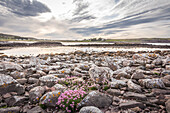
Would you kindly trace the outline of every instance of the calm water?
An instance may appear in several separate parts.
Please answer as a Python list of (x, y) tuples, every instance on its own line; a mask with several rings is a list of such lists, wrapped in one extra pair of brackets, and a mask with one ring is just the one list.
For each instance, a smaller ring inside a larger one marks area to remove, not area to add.
[(54, 53), (66, 53), (73, 52), (79, 50), (87, 52), (97, 51), (95, 52), (111, 51), (146, 51), (163, 50), (170, 50), (170, 49), (166, 49), (154, 48), (120, 48), (104, 47), (106, 48), (102, 47), (48, 47), (50, 48), (42, 47), (25, 47), (21, 48), (15, 48), (7, 50), (0, 50), (0, 53), (3, 53), (7, 55), (21, 56), (24, 55), (31, 55), (35, 56), (39, 54)]

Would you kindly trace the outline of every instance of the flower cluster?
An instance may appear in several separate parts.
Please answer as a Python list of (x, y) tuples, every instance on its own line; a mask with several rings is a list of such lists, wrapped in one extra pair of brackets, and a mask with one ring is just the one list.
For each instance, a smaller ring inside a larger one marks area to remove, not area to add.
[(86, 93), (86, 92), (80, 89), (78, 90), (70, 90), (66, 91), (60, 95), (59, 99), (58, 97), (58, 102), (56, 103), (60, 109), (65, 110), (67, 110), (65, 111), (69, 113), (73, 112), (76, 112), (77, 110), (77, 108), (76, 108), (78, 104), (78, 102), (79, 104), (81, 100), (85, 97)]

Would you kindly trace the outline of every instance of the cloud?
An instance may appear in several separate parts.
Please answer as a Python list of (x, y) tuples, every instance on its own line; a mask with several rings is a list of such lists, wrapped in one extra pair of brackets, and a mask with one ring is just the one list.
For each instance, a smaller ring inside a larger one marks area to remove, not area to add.
[(166, 37), (170, 38), (170, 34), (168, 30), (170, 29), (170, 1), (168, 0), (105, 0), (65, 0), (61, 1), (47, 0), (33, 0), (32, 2), (29, 0), (0, 0), (0, 31), (4, 33), (16, 34), (16, 35), (37, 37), (39, 38), (62, 39), (80, 39), (90, 37), (117, 38), (129, 38)]
[(7, 7), (9, 10), (17, 15), (24, 16), (36, 16), (41, 13), (50, 12), (50, 9), (45, 5), (40, 2), (39, 2), (35, 0), (31, 1), (29, 0), (1, 0), (0, 3), (0, 5)]

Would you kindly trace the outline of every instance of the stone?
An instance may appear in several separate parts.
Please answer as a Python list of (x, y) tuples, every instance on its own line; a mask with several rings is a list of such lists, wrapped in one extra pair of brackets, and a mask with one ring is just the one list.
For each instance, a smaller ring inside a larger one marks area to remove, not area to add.
[(147, 97), (143, 94), (136, 93), (132, 92), (128, 92), (124, 93), (123, 97), (127, 99), (132, 99), (137, 100), (146, 101), (147, 99)]
[(113, 88), (121, 88), (127, 86), (126, 82), (122, 80), (117, 80), (113, 78), (112, 79), (111, 78), (112, 82), (110, 82), (110, 87)]
[(132, 66), (133, 65), (133, 61), (131, 60), (125, 60), (123, 61), (123, 65), (124, 67), (128, 66)]
[(18, 84), (18, 82), (10, 76), (6, 75), (0, 75), (0, 94), (3, 94), (11, 92), (17, 92), (19, 94), (23, 94), (25, 90), (25, 89), (22, 85)]
[(157, 65), (162, 65), (162, 59), (160, 58), (156, 58), (158, 59), (153, 60), (152, 64)]
[(170, 90), (160, 89), (152, 89), (152, 92), (157, 95), (161, 94), (165, 95), (166, 94), (170, 94)]
[(114, 71), (118, 69), (119, 67), (114, 61), (107, 57), (105, 57), (105, 60), (108, 65), (108, 67)]
[(135, 92), (142, 92), (142, 90), (141, 86), (138, 85), (132, 82), (132, 80), (129, 80), (127, 84), (128, 85), (128, 89)]
[(170, 65), (166, 65), (165, 69), (168, 70), (170, 70)]
[(142, 102), (132, 101), (127, 101), (129, 102), (121, 103), (120, 103), (119, 107), (122, 109), (126, 109), (138, 107), (142, 109), (144, 108), (144, 104)]
[(156, 66), (153, 64), (146, 64), (145, 68), (146, 66), (146, 69), (152, 69)]
[(23, 96), (14, 96), (10, 98), (5, 100), (5, 101), (8, 105), (9, 106), (22, 106), (27, 103), (28, 103), (28, 98)]
[(9, 93), (7, 93), (1, 96), (5, 99), (11, 97), (11, 94)]
[(29, 92), (29, 98), (32, 103), (36, 103), (39, 102), (40, 98), (41, 98), (45, 91), (45, 88), (40, 86), (39, 86), (32, 88)]
[(61, 91), (60, 90), (56, 90), (56, 91), (49, 92), (43, 95), (40, 100), (40, 104), (42, 104), (48, 107), (55, 107), (56, 106), (56, 102), (57, 102), (59, 97), (61, 93)]
[(145, 77), (143, 73), (139, 71), (136, 71), (136, 72), (132, 74), (131, 79), (135, 79), (139, 80), (140, 79), (144, 79)]
[(26, 78), (22, 78), (20, 79), (16, 79), (18, 83), (22, 84), (23, 86), (27, 81), (27, 79)]
[(80, 109), (79, 113), (103, 113), (99, 108), (92, 106), (86, 106), (88, 107), (84, 107)]
[(11, 62), (1, 61), (0, 64), (2, 68), (3, 69), (7, 71), (9, 70), (10, 71), (15, 70), (19, 71), (23, 70), (23, 69), (19, 64)]
[(111, 95), (114, 96), (121, 96), (122, 95), (122, 91), (121, 91), (117, 89), (108, 89), (106, 92)]
[(170, 98), (168, 101), (167, 100), (165, 104), (167, 113), (170, 113)]
[(59, 84), (55, 84), (52, 88), (56, 89), (54, 90), (59, 90), (63, 92), (65, 92), (63, 91), (67, 89), (67, 87), (62, 86), (64, 85)]
[(79, 103), (78, 108), (81, 108), (85, 106), (94, 106), (100, 108), (105, 108), (109, 107), (112, 103), (113, 102), (112, 98), (108, 95), (101, 93), (97, 91), (93, 91), (91, 92)]
[(48, 76), (44, 76), (39, 78), (40, 82), (40, 85), (45, 85), (49, 87), (50, 87), (54, 86), (59, 79), (59, 78), (53, 75), (46, 75)]
[(113, 74), (113, 72), (110, 68), (106, 67), (99, 67), (95, 65), (93, 67), (89, 69), (89, 73), (90, 77), (94, 80), (97, 80), (95, 79), (101, 77), (106, 78), (111, 78)]
[(19, 113), (20, 111), (20, 107), (10, 107), (8, 108), (2, 108), (0, 109), (0, 113)]
[(121, 77), (126, 78), (130, 78), (130, 75), (126, 73), (128, 72), (123, 71), (119, 73), (115, 76), (116, 79), (120, 79)]
[(28, 83), (31, 84), (37, 84), (39, 81), (39, 79), (35, 78), (31, 78), (31, 76), (28, 80)]
[(15, 79), (19, 79), (27, 77), (26, 76), (24, 72), (14, 71), (15, 72), (11, 72), (10, 76), (11, 76)]
[(170, 70), (165, 70), (162, 72), (162, 76), (163, 75), (165, 76), (170, 75)]
[(27, 111), (27, 113), (47, 113), (47, 112), (43, 110), (40, 106), (37, 106)]
[(140, 79), (139, 81), (140, 85), (141, 85), (147, 88), (165, 88), (165, 86), (162, 80), (158, 78), (155, 78), (151, 79)]

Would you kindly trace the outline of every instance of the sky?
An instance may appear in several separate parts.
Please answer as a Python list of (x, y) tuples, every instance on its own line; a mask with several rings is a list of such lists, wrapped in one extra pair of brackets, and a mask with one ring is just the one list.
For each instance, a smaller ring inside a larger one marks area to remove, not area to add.
[(0, 0), (0, 33), (12, 34), (27, 37), (35, 37), (41, 39), (64, 40), (77, 40), (91, 38), (121, 39), (142, 38), (170, 38), (170, 0)]

